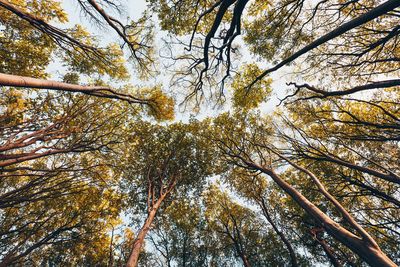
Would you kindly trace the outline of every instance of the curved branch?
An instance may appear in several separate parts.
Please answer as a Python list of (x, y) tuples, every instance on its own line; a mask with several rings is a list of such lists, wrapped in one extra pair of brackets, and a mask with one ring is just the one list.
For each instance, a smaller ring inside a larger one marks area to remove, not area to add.
[(205, 69), (208, 69), (209, 65), (209, 60), (208, 53), (211, 40), (214, 36), (217, 30), (220, 25), (225, 14), (230, 6), (236, 2), (236, 0), (224, 0), (221, 4), (218, 10), (214, 21), (210, 31), (208, 33), (205, 39), (204, 44), (204, 49), (203, 54), (205, 66)]
[(292, 85), (296, 87), (296, 89), (294, 93), (285, 97), (281, 101), (281, 103), (287, 99), (296, 95), (302, 89), (306, 89), (315, 93), (320, 94), (302, 98), (298, 100), (305, 100), (317, 98), (325, 98), (333, 96), (342, 96), (352, 94), (357, 92), (375, 89), (387, 88), (391, 87), (400, 86), (400, 79), (391, 79), (393, 80), (388, 80), (372, 82), (368, 84), (353, 87), (353, 88), (343, 90), (333, 91), (329, 92), (315, 87), (306, 83), (301, 85), (292, 82), (287, 85)]
[(394, 10), (396, 8), (400, 7), (400, 1), (396, 0), (388, 0), (382, 4), (372, 9), (366, 13), (355, 18), (349, 21), (338, 27), (332, 31), (322, 36), (304, 47), (282, 61), (273, 67), (266, 70), (248, 85), (247, 87), (248, 91), (254, 84), (262, 79), (267, 75), (277, 70), (312, 50), (325, 43), (355, 28), (362, 25), (383, 15), (389, 12)]
[(45, 89), (50, 90), (71, 92), (76, 93), (80, 93), (103, 98), (115, 99), (127, 102), (131, 104), (138, 104), (151, 105), (152, 100), (143, 99), (127, 94), (120, 93), (108, 87), (102, 86), (86, 86), (42, 79), (38, 79), (29, 77), (0, 73), (0, 86), (9, 86), (21, 88), (26, 88)]
[[(136, 60), (140, 62), (140, 58), (137, 54), (137, 49), (136, 51), (135, 45), (140, 46), (140, 44), (136, 42), (133, 42), (128, 39), (128, 37), (125, 32), (125, 26), (118, 20), (108, 15), (103, 8), (99, 5), (98, 5), (96, 1), (92, 0), (87, 0), (90, 4), (104, 19), (115, 31), (123, 40), (125, 44), (127, 44), (132, 53)], [(122, 29), (122, 30), (117, 26), (119, 25)]]
[(27, 12), (15, 6), (4, 0), (0, 0), (0, 6), (6, 9), (14, 14), (20, 18), (28, 22), (35, 28), (51, 37), (58, 44), (64, 49), (66, 49), (60, 45), (60, 42), (69, 45), (73, 47), (80, 47), (83, 51), (92, 53), (99, 57), (102, 57), (100, 51), (96, 48), (92, 46), (85, 44), (69, 35), (63, 30), (53, 26), (44, 21), (43, 19)]

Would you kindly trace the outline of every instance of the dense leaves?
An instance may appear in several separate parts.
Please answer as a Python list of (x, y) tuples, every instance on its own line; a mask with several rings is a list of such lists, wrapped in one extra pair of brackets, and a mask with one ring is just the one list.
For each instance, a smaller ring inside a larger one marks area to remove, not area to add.
[[(124, 8), (133, 9), (137, 3), (105, 0), (51, 1), (0, 0), (0, 266), (216, 266), (395, 266), (400, 264), (400, 159), (399, 2), (395, 0), (324, 1), (290, 0), (147, 1), (146, 11), (136, 19), (130, 18)], [(78, 23), (75, 14), (69, 14), (62, 8), (73, 3), (82, 17)], [(207, 117), (189, 115), (191, 107), (206, 113)]]

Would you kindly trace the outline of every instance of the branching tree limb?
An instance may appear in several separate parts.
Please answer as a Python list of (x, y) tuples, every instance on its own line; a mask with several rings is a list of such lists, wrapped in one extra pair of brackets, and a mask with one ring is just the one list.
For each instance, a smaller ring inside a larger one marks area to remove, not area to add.
[(118, 35), (124, 41), (124, 45), (127, 45), (132, 55), (141, 67), (147, 68), (144, 63), (142, 59), (143, 56), (147, 57), (147, 55), (141, 51), (144, 48), (150, 48), (145, 43), (138, 42), (133, 39), (138, 37), (136, 36), (131, 36), (128, 32), (133, 26), (128, 25), (124, 25), (121, 21), (111, 16), (94, 0), (88, 0), (89, 4), (96, 10), (107, 23)]
[(41, 18), (27, 12), (15, 6), (4, 0), (0, 0), (0, 7), (3, 7), (17, 16), (31, 24), (33, 27), (47, 35), (55, 41), (61, 48), (66, 49), (65, 45), (69, 46), (75, 49), (78, 48), (82, 50), (86, 55), (93, 55), (102, 59), (104, 58), (101, 51), (97, 48), (84, 43), (71, 36), (63, 30), (49, 24)]
[(347, 89), (334, 91), (326, 91), (322, 89), (317, 88), (307, 83), (303, 84), (299, 84), (291, 82), (287, 85), (292, 85), (296, 87), (296, 89), (294, 93), (283, 98), (280, 102), (281, 103), (291, 97), (295, 96), (303, 89), (305, 89), (316, 93), (316, 95), (301, 98), (298, 100), (305, 100), (317, 98), (321, 99), (334, 96), (341, 96), (348, 95), (359, 92), (364, 91), (375, 89), (389, 88), (391, 87), (400, 86), (400, 79), (393, 79), (391, 80), (377, 81)]
[(299, 57), (329, 41), (351, 30), (392, 11), (396, 8), (400, 7), (400, 1), (396, 0), (389, 0), (371, 10), (364, 14), (351, 20), (336, 28), (332, 31), (322, 36), (286, 58), (273, 67), (266, 70), (248, 85), (247, 88), (249, 91), (254, 84), (262, 79), (267, 75), (273, 72), (290, 63)]
[(45, 89), (50, 90), (71, 92), (76, 93), (80, 93), (93, 96), (105, 98), (122, 100), (131, 104), (152, 105), (151, 100), (141, 99), (128, 94), (121, 93), (117, 92), (109, 87), (101, 86), (87, 86), (47, 80), (21, 76), (0, 73), (0, 86), (9, 86), (23, 88), (28, 88)]

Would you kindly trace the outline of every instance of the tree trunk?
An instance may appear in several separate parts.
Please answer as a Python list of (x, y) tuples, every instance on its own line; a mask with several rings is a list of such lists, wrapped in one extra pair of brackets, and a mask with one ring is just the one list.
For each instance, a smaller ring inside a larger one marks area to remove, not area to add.
[(241, 257), (243, 261), (243, 265), (246, 267), (251, 267), (251, 265), (248, 260), (246, 255), (242, 254), (241, 253)]
[(144, 242), (144, 240), (148, 232), (157, 212), (160, 203), (156, 203), (156, 204), (150, 211), (148, 215), (144, 224), (140, 230), (134, 242), (132, 251), (130, 256), (126, 265), (126, 267), (137, 267), (140, 251)]
[(342, 267), (342, 265), (336, 257), (334, 253), (330, 247), (328, 246), (327, 242), (318, 236), (318, 233), (324, 231), (324, 229), (322, 228), (314, 228), (310, 230), (310, 233), (314, 240), (320, 244), (325, 252), (328, 258), (334, 267)]
[(243, 160), (248, 166), (258, 170), (270, 176), (279, 187), (292, 197), (292, 199), (298, 203), (308, 214), (318, 221), (323, 228), (327, 231), (327, 233), (349, 248), (368, 264), (374, 267), (395, 267), (397, 266), (387, 255), (383, 253), (379, 247), (355, 235), (334, 221), (293, 187), (285, 181), (273, 171), (251, 162)]
[(277, 227), (273, 221), (271, 217), (265, 204), (265, 202), (263, 198), (260, 199), (259, 203), (261, 206), (263, 213), (267, 220), (269, 222), (276, 233), (280, 238), (285, 245), (289, 253), (291, 259), (291, 263), (293, 267), (297, 267), (298, 266), (296, 256), (294, 251), (290, 243), (285, 236)]

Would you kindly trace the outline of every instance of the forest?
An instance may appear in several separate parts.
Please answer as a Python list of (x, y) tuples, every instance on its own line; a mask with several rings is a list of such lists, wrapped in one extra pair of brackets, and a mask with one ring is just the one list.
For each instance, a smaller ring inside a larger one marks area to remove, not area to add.
[(272, 267), (351, 266), (394, 267), (400, 264), (400, 0), (0, 0), (0, 267), (24, 266), (175, 267)]

